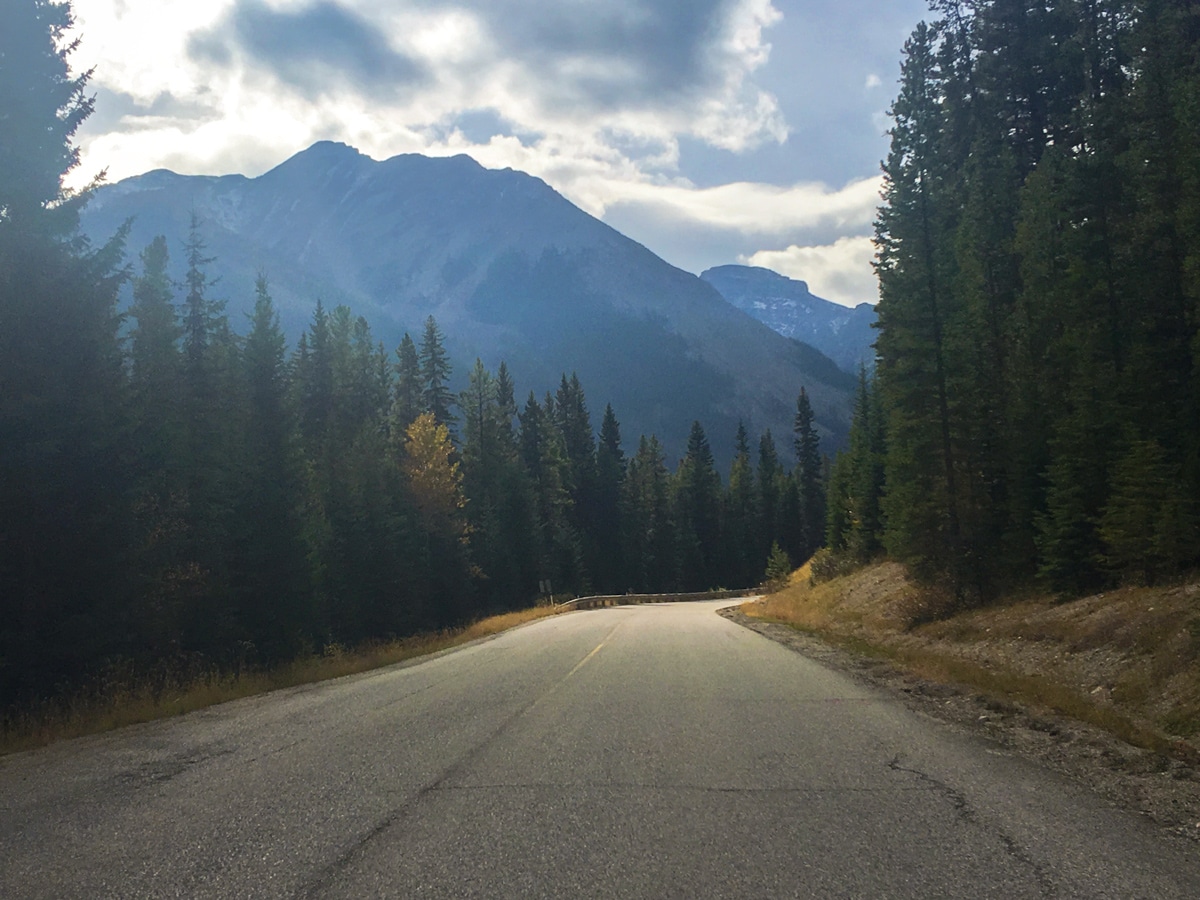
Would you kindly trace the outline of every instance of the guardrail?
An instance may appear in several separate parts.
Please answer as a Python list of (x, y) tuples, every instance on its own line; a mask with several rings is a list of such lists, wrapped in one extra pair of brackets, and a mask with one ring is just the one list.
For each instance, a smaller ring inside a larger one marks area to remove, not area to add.
[(686, 602), (703, 600), (730, 599), (755, 596), (762, 592), (761, 587), (743, 590), (727, 591), (715, 591), (691, 593), (647, 594), (604, 595), (577, 598), (554, 606), (558, 609), (592, 609), (616, 606), (652, 603)]

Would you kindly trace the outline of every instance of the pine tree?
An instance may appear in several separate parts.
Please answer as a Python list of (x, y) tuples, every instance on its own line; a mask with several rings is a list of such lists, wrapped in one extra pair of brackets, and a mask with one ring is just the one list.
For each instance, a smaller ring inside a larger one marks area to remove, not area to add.
[(197, 395), (211, 388), (212, 373), (211, 346), (219, 310), (207, 296), (207, 291), (213, 284), (206, 274), (206, 267), (216, 260), (205, 255), (206, 245), (201, 234), (201, 223), (198, 215), (194, 210), (191, 215), (188, 237), (184, 247), (187, 269), (185, 277), (186, 292), (183, 313), (183, 346), (189, 389)]
[(406, 331), (396, 351), (395, 378), (390, 419), (390, 427), (392, 435), (402, 441), (408, 427), (423, 412), (423, 398), (420, 365), (416, 347), (410, 336)]
[(512, 427), (513, 410), (512, 379), (503, 363), (494, 379), (479, 360), (468, 377), (468, 389), (460, 396), (459, 405), (462, 411), (464, 492), (472, 499), (468, 509), (474, 557), (479, 566), (484, 602), (493, 610), (511, 609), (528, 602), (537, 590), (539, 562), (537, 544), (536, 504), (533, 487), (521, 461)]
[(496, 377), (496, 397), (498, 410), (500, 432), (503, 440), (511, 441), (513, 437), (513, 425), (517, 415), (517, 409), (515, 399), (515, 385), (506, 363), (502, 361), (499, 366)]
[(889, 413), (886, 514), (888, 551), (925, 577), (947, 577), (959, 597), (966, 591), (959, 477), (947, 328), (957, 309), (949, 286), (955, 278), (952, 205), (945, 200), (956, 190), (956, 159), (948, 158), (940, 92), (942, 73), (937, 60), (937, 33), (922, 22), (905, 46), (900, 94), (893, 106), (892, 146), (885, 168), (885, 206), (881, 209), (876, 228), (881, 299), (879, 304), (878, 375)]
[(595, 442), (583, 389), (577, 375), (573, 373), (569, 380), (563, 375), (556, 395), (553, 410), (556, 424), (561, 433), (571, 470), (573, 489), (578, 492), (577, 501), (585, 495), (594, 476), (595, 456)]
[(806, 558), (807, 540), (805, 534), (805, 518), (801, 498), (797, 473), (794, 469), (792, 473), (781, 473), (779, 480), (777, 540), (790, 558)]
[(855, 560), (866, 563), (882, 550), (883, 527), (881, 505), (884, 486), (884, 460), (886, 448), (879, 395), (868, 376), (865, 368), (861, 368), (848, 450), (838, 455), (832, 469), (827, 507), (826, 532), (827, 546), (836, 552), (845, 553)]
[[(130, 342), (130, 372), (135, 404), (142, 421), (168, 423), (178, 418), (176, 406), (180, 387), (181, 365), (178, 343), (182, 333), (173, 302), (173, 288), (168, 273), (169, 252), (166, 239), (159, 235), (141, 253), (143, 273), (133, 284), (133, 299), (130, 312), (136, 323)], [(138, 443), (144, 448), (155, 442), (144, 436)]]
[(328, 316), (322, 302), (318, 299), (309, 329), (303, 337), (298, 352), (296, 389), (301, 431), (308, 455), (314, 459), (323, 459), (327, 453), (334, 401), (333, 349)]
[(680, 589), (680, 580), (676, 533), (670, 498), (670, 475), (666, 467), (664, 451), (656, 437), (640, 437), (638, 452), (629, 463), (623, 491), (623, 557), (630, 589), (646, 592), (661, 592)]
[[(888, 548), (922, 575), (947, 578), (962, 598), (982, 596), (1037, 569), (1053, 590), (1070, 594), (1102, 585), (1108, 569), (1155, 571), (1164, 563), (1120, 563), (1117, 559), (1148, 559), (1116, 511), (1115, 494), (1139, 483), (1149, 498), (1159, 470), (1144, 448), (1157, 446), (1190, 496), (1200, 478), (1200, 401), (1196, 386), (1197, 292), (1186, 260), (1195, 254), (1200, 179), (1188, 177), (1200, 155), (1194, 124), (1200, 30), (1192, 5), (1168, 0), (1077, 0), (1039, 4), (1002, 0), (968, 4), (938, 0), (942, 22), (919, 27), (907, 46), (900, 96), (896, 99), (885, 198), (877, 228), (880, 280), (879, 392), (887, 412), (886, 535)], [(1188, 515), (1167, 508), (1160, 519), (1185, 523)], [(1113, 434), (1135, 434), (1127, 454)], [(839, 470), (839, 497), (851, 491)]]
[(823, 467), (819, 438), (815, 428), (815, 418), (806, 390), (803, 386), (798, 397), (794, 428), (797, 463), (795, 477), (799, 496), (800, 540), (800, 551), (797, 558), (807, 559), (823, 545), (825, 533), (826, 501)]
[(591, 520), (596, 552), (594, 567), (598, 588), (603, 591), (620, 591), (626, 586), (621, 557), (621, 535), (622, 531), (621, 502), (627, 464), (621, 444), (620, 426), (612, 407), (609, 403), (605, 408), (596, 455), (596, 465), (594, 503)]
[(776, 447), (772, 434), (768, 428), (760, 437), (756, 471), (757, 491), (760, 503), (758, 522), (758, 540), (759, 556), (765, 559), (769, 553), (771, 544), (778, 539), (780, 528), (780, 506), (785, 474), (780, 464)]
[(77, 234), (78, 213), (90, 192), (70, 193), (62, 182), (79, 160), (73, 137), (93, 107), (85, 92), (90, 73), (72, 76), (68, 59), (77, 45), (65, 39), (72, 17), (67, 3), (25, 2), (6, 5), (0, 35), (0, 318), (0, 556), (0, 694), (12, 699), (44, 690), (122, 648), (129, 590), (128, 550), (134, 528), (126, 501), (132, 488), (124, 374), (118, 339), (117, 291), (125, 276), (121, 263), (125, 229), (96, 251)]
[(1126, 250), (1119, 262), (1127, 264), (1129, 277), (1119, 295), (1130, 307), (1116, 325), (1127, 346), (1122, 368), (1122, 386), (1132, 427), (1142, 436), (1156, 440), (1168, 455), (1187, 459), (1183, 474), (1193, 495), (1200, 489), (1200, 367), (1200, 254), (1200, 141), (1195, 126), (1197, 105), (1200, 101), (1200, 18), (1194, 4), (1179, 0), (1146, 0), (1134, 26), (1132, 43), (1138, 50), (1128, 67), (1135, 72), (1124, 108), (1118, 109), (1129, 131), (1129, 150), (1119, 158), (1115, 180), (1131, 194)]
[(495, 380), (479, 358), (468, 376), (468, 388), (459, 396), (458, 405), (462, 413), (464, 451), (464, 460), (473, 473), (476, 486), (474, 493), (480, 495), (486, 493), (495, 474), (499, 449), (498, 420), (499, 416)]
[(694, 590), (706, 590), (716, 586), (720, 571), (720, 479), (715, 469), (712, 453), (703, 426), (696, 420), (690, 431), (686, 452), (675, 475), (675, 516), (680, 544), (681, 573), (685, 585)]
[(132, 507), (138, 524), (132, 564), (137, 573), (136, 599), (131, 610), (132, 630), (148, 653), (167, 656), (180, 640), (183, 608), (188, 594), (188, 555), (186, 540), (187, 485), (183, 470), (185, 425), (182, 412), (183, 366), (179, 343), (182, 332), (173, 302), (173, 288), (167, 272), (169, 253), (165, 237), (156, 237), (141, 254), (143, 274), (134, 281), (131, 313), (136, 323), (130, 335), (131, 414), (139, 470)]
[(258, 277), (251, 329), (245, 344), (243, 363), (248, 397), (246, 425), (246, 465), (237, 502), (232, 582), (244, 631), (266, 660), (286, 659), (299, 649), (313, 632), (312, 588), (308, 568), (303, 516), (305, 489), (297, 428), (288, 399), (285, 341), (265, 276)]
[(769, 590), (777, 590), (785, 586), (792, 571), (792, 562), (787, 554), (776, 541), (772, 545), (765, 569), (764, 580)]
[[(92, 71), (72, 76), (69, 58), (80, 42), (65, 40), (74, 20), (69, 3), (34, 0), (9, 5), (4, 13), (5, 27), (0, 39), (0, 121), (4, 122), (5, 139), (0, 149), (0, 240), (11, 247), (19, 239), (31, 248), (44, 241), (56, 243), (74, 236), (79, 214), (91, 191), (73, 194), (63, 188), (63, 179), (78, 166), (79, 151), (74, 142), (75, 133), (94, 110), (94, 99), (86, 94)], [(17, 262), (17, 256), (5, 260), (4, 270)]]
[(468, 377), (468, 388), (459, 396), (458, 405), (462, 414), (462, 459), (464, 491), (472, 500), (468, 514), (476, 560), (480, 564), (482, 576), (490, 580), (499, 576), (502, 582), (512, 582), (502, 571), (507, 568), (506, 544), (499, 520), (500, 484), (508, 459), (508, 451), (501, 443), (495, 379), (478, 358)]
[(1011, 381), (1008, 406), (1014, 426), (1007, 442), (1010, 464), (1009, 491), (1010, 529), (1005, 536), (1006, 556), (1017, 567), (1027, 570), (1032, 560), (1039, 568), (1037, 523), (1047, 509), (1046, 472), (1051, 463), (1051, 441), (1056, 422), (1068, 415), (1062, 388), (1068, 383), (1072, 352), (1057, 340), (1065, 325), (1065, 315), (1072, 293), (1067, 272), (1069, 236), (1074, 229), (1067, 221), (1066, 160), (1056, 151), (1046, 153), (1038, 170), (1031, 174), (1022, 189), (1015, 241), (1023, 289), (1018, 295), (1008, 328)]
[(208, 276), (206, 268), (216, 260), (206, 255), (199, 217), (193, 212), (184, 249), (187, 266), (182, 321), (183, 380), (181, 396), (185, 429), (183, 463), (187, 502), (185, 516), (189, 558), (195, 569), (194, 599), (187, 606), (184, 630), (193, 649), (216, 652), (232, 640), (237, 628), (236, 613), (230, 591), (229, 565), (239, 473), (242, 461), (243, 409), (236, 343), (226, 317), (223, 302), (209, 297), (208, 291), (214, 283)]
[(758, 545), (757, 503), (753, 470), (750, 461), (749, 435), (744, 425), (740, 421), (735, 440), (735, 450), (725, 502), (724, 543), (726, 551), (726, 566), (731, 584), (740, 587), (757, 583), (763, 560)]
[(332, 394), (330, 426), (330, 436), (335, 453), (342, 455), (350, 447), (362, 426), (363, 385), (357, 381), (358, 371), (355, 359), (354, 336), (354, 316), (349, 307), (340, 303), (330, 313), (328, 319)]
[(452, 536), (428, 533), (408, 491), (403, 458), (396, 460), (397, 451), (380, 427), (364, 427), (340, 454), (330, 477), (336, 491), (323, 504), (329, 515), (327, 619), (334, 639), (348, 643), (397, 637), (418, 629), (442, 626), (464, 614), (469, 592), (467, 548)]
[(168, 469), (178, 464), (182, 451), (181, 441), (183, 424), (181, 420), (180, 395), (183, 385), (179, 342), (182, 332), (173, 303), (173, 289), (167, 270), (169, 254), (166, 239), (159, 236), (141, 254), (143, 273), (134, 283), (130, 313), (136, 323), (130, 335), (130, 372), (132, 409), (135, 422), (135, 435), (142, 467), (156, 483), (154, 505), (166, 503), (170, 495), (180, 490), (180, 485), (169, 478)]
[(580, 536), (584, 558), (584, 565), (589, 578), (603, 565), (598, 549), (600, 541), (596, 511), (596, 445), (582, 385), (574, 373), (568, 381), (564, 373), (554, 397), (554, 403), (546, 405), (559, 434), (566, 463), (565, 484), (571, 497), (570, 520), (574, 531)]
[(1100, 519), (1099, 534), (1104, 543), (1106, 563), (1116, 572), (1135, 577), (1144, 584), (1152, 585), (1166, 575), (1174, 574), (1196, 558), (1195, 500), (1179, 492), (1180, 468), (1170, 460), (1162, 447), (1154, 440), (1134, 440), (1115, 467), (1112, 477), (1112, 491), (1108, 505)]
[(369, 324), (363, 316), (354, 317), (351, 329), (347, 372), (342, 393), (348, 395), (349, 401), (346, 405), (347, 432), (356, 435), (365, 429), (378, 430), (384, 427), (390, 410), (391, 380), (385, 351), (374, 341)]
[(520, 416), (520, 454), (531, 480), (536, 500), (539, 570), (538, 581), (550, 580), (556, 593), (581, 592), (589, 585), (584, 563), (582, 540), (573, 523), (573, 501), (568, 489), (569, 471), (561, 434), (553, 420), (553, 398), (548, 393), (543, 404), (539, 404), (532, 391)]
[(455, 419), (451, 412), (451, 407), (454, 399), (448, 384), (452, 370), (444, 345), (444, 338), (432, 315), (426, 321), (419, 355), (422, 386), (422, 400), (425, 411), (432, 413), (436, 421), (442, 424), (452, 425)]

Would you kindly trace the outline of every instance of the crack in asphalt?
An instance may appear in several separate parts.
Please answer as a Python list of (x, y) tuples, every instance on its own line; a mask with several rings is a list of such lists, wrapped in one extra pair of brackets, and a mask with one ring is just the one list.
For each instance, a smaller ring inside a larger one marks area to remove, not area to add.
[(444, 770), (433, 780), (420, 788), (405, 801), (361, 835), (342, 853), (293, 894), (294, 898), (317, 898), (324, 895), (327, 888), (363, 854), (372, 842), (401, 822), (411, 810), (427, 796), (441, 788), (443, 784), (465, 768), (509, 728), (521, 716), (537, 702), (536, 700), (512, 714), (463, 756)]
[(315, 876), (293, 893), (293, 897), (299, 900), (324, 896), (326, 889), (362, 855), (373, 841), (403, 821), (410, 811), (432, 793), (447, 790), (445, 784), (468, 767), (512, 727), (515, 722), (555, 692), (604, 646), (623, 623), (619, 621), (605, 636), (598, 645), (587, 654), (565, 675), (528, 703), (517, 709), (464, 755), (451, 764), (429, 783), (420, 788), (403, 803), (361, 835), (336, 859), (321, 869)]
[(967, 824), (978, 825), (978, 817), (965, 796), (962, 792), (920, 770), (906, 767), (901, 764), (903, 758), (902, 754), (898, 754), (886, 764), (889, 770), (913, 775), (923, 782), (934, 787), (937, 791), (950, 800), (959, 818)]
[(245, 760), (244, 764), (247, 765), (279, 755), (307, 742), (302, 739), (297, 739), (280, 746), (269, 748), (260, 753), (250, 756)]
[(196, 748), (188, 752), (177, 753), (161, 759), (145, 763), (135, 769), (126, 770), (117, 774), (117, 780), (134, 785), (165, 783), (196, 767), (217, 759), (235, 754), (238, 749), (222, 745), (218, 746)]
[(501, 783), (477, 785), (439, 786), (431, 789), (440, 792), (482, 792), (492, 790), (525, 790), (575, 788), (670, 792), (685, 792), (744, 795), (870, 794), (891, 795), (901, 793), (916, 793), (926, 791), (924, 787), (896, 788), (812, 787), (782, 788), (754, 788), (693, 785), (660, 785), (603, 781), (605, 782), (560, 782)]
[(887, 765), (889, 770), (914, 776), (950, 801), (958, 818), (965, 824), (976, 827), (996, 838), (1009, 856), (1031, 872), (1043, 897), (1052, 898), (1059, 896), (1057, 886), (1046, 871), (1014, 837), (1002, 829), (982, 823), (964, 793), (944, 782), (923, 771), (902, 765), (903, 755), (898, 753)]

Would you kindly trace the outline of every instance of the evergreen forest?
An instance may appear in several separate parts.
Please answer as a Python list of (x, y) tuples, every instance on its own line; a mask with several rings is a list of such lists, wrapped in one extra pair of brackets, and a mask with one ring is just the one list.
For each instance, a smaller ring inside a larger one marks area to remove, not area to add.
[[(748, 587), (811, 557), (840, 566), (889, 556), (966, 607), (1034, 586), (1068, 597), (1123, 582), (1160, 583), (1200, 566), (1200, 5), (1193, 0), (931, 0), (931, 17), (905, 44), (875, 236), (880, 294), (875, 368), (861, 372), (850, 445), (827, 466), (804, 388), (798, 384), (792, 471), (782, 465), (774, 436), (738, 430), (734, 459), (719, 467), (699, 421), (676, 465), (652, 434), (626, 444), (611, 405), (595, 424), (580, 379), (564, 374), (556, 392), (519, 398), (515, 372), (476, 364), (457, 393), (437, 321), (386, 349), (352, 310), (319, 303), (295, 348), (286, 346), (265, 274), (254, 297), (224, 297), (197, 219), (185, 244), (127, 248), (123, 230), (98, 247), (79, 236), (78, 215), (91, 194), (62, 186), (79, 161), (73, 136), (92, 110), (87, 73), (71, 73), (68, 3), (15, 3), (0, 35), (0, 654), (0, 709), (64, 695), (106, 672), (233, 670), (449, 626), (535, 603), (541, 596)], [(173, 254), (187, 265), (181, 285), (166, 276)], [(254, 310), (244, 322), (225, 305)]]
[[(759, 584), (770, 556), (777, 572), (812, 553), (824, 538), (823, 466), (807, 394), (799, 389), (795, 441), (802, 460), (793, 473), (782, 467), (772, 434), (739, 434), (727, 481), (722, 479), (700, 422), (693, 424), (685, 456), (672, 471), (657, 437), (643, 435), (627, 456), (615, 411), (608, 405), (596, 429), (579, 378), (564, 375), (556, 392), (518, 402), (513, 372), (474, 365), (463, 392), (454, 394), (442, 332), (433, 318), (391, 350), (374, 341), (368, 323), (343, 305), (328, 311), (319, 300), (298, 346), (287, 348), (265, 275), (252, 298), (221, 298), (218, 260), (207, 256), (201, 220), (179, 248), (160, 238), (127, 252), (123, 231), (98, 248), (80, 237), (77, 218), (91, 191), (64, 191), (63, 178), (78, 162), (72, 136), (92, 110), (87, 74), (71, 75), (67, 4), (20, 3), (5, 26), (0, 81), (5, 138), (0, 150), (0, 705), (7, 710), (60, 696), (117, 672), (137, 677), (269, 666), (307, 654), (460, 625), (484, 615), (531, 606), (546, 594), (691, 591)], [(187, 277), (176, 285), (166, 273), (173, 253), (183, 254)], [(231, 321), (230, 300), (253, 312), (245, 322)], [(118, 298), (126, 285), (133, 297), (126, 308)]]
[(933, 0), (933, 23), (919, 25), (904, 48), (900, 93), (894, 101), (882, 207), (875, 226), (880, 293), (876, 372), (861, 382), (850, 449), (833, 466), (827, 540), (835, 554), (862, 561), (884, 551), (922, 578), (947, 586), (958, 606), (988, 601), (1035, 583), (1064, 597), (1100, 590), (1119, 581), (1152, 583), (1178, 576), (1200, 562), (1200, 126), (1200, 4), (1185, 0)]

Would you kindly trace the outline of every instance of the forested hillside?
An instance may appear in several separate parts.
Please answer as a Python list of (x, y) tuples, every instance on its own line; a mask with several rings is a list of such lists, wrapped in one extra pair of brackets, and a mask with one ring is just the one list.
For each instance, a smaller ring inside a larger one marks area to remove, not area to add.
[(433, 314), (446, 331), (446, 348), (460, 378), (478, 357), (493, 371), (503, 360), (539, 395), (556, 388), (561, 371), (577, 371), (589, 390), (618, 407), (632, 433), (657, 433), (671, 459), (683, 456), (691, 422), (699, 417), (713, 430), (712, 443), (728, 459), (739, 419), (756, 431), (788, 429), (799, 384), (806, 384), (826, 443), (839, 446), (846, 438), (853, 378), (811, 346), (781, 337), (724, 301), (717, 291), (581, 210), (540, 180), (518, 170), (488, 170), (468, 157), (434, 158), (409, 153), (377, 161), (344, 144), (319, 142), (256, 178), (187, 176), (159, 170), (101, 187), (81, 215), (82, 232), (99, 241), (131, 219), (130, 245), (141, 248), (162, 234), (173, 254), (169, 275), (184, 278), (182, 253), (192, 215), (197, 215), (236, 330), (241, 331), (258, 272), (268, 272), (284, 332), (294, 342), (309, 320), (314, 299), (355, 309), (390, 349)]
[(1200, 7), (1189, 0), (935, 0), (936, 22), (919, 27), (905, 46), (901, 86), (894, 104), (885, 196), (876, 227), (880, 283), (877, 379), (862, 385), (851, 448), (834, 469), (828, 540), (835, 550), (866, 558), (881, 547), (925, 577), (946, 582), (960, 602), (982, 599), (1037, 577), (1052, 591), (1072, 595), (1124, 579), (1152, 582), (1200, 563), (1197, 523), (1200, 471)]
[[(254, 310), (248, 334), (239, 338), (212, 284), (221, 263), (211, 256), (196, 218), (183, 251), (183, 284), (169, 278), (171, 246), (160, 236), (126, 254), (124, 229), (98, 248), (79, 235), (79, 215), (91, 192), (64, 192), (62, 178), (78, 161), (71, 138), (91, 109), (85, 76), (70, 75), (67, 6), (32, 2), (15, 6), (0, 36), (0, 318), (0, 713), (111, 678), (159, 679), (164, 686), (192, 673), (266, 666), (301, 655), (461, 623), (486, 613), (531, 605), (547, 581), (555, 594), (756, 585), (773, 555), (774, 571), (812, 552), (823, 537), (822, 467), (812, 405), (801, 386), (795, 408), (796, 472), (784, 471), (773, 435), (737, 432), (729, 483), (723, 483), (702, 424), (693, 423), (686, 453), (673, 473), (657, 438), (647, 434), (627, 456), (615, 411), (608, 405), (596, 432), (580, 379), (563, 374), (556, 391), (519, 401), (514, 372), (474, 365), (465, 392), (453, 393), (444, 336), (433, 318), (389, 349), (376, 341), (366, 320), (342, 304), (329, 311), (318, 301), (294, 350), (287, 347), (265, 276), (241, 303)], [(133, 300), (127, 315), (118, 313), (118, 291), (129, 282)]]

